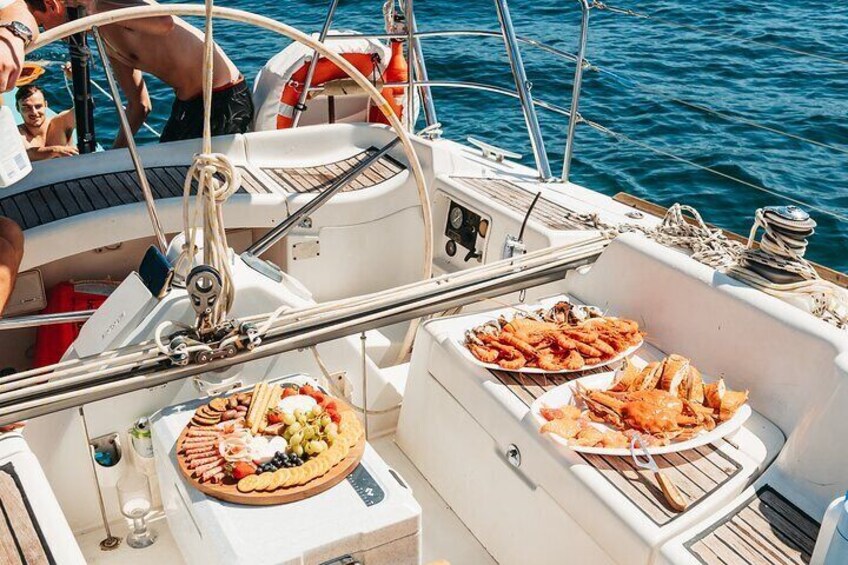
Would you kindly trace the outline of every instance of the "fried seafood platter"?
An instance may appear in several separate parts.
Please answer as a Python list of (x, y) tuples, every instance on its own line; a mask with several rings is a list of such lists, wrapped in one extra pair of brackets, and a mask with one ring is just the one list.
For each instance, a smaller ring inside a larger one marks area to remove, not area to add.
[(205, 494), (230, 502), (254, 505), (280, 504), (303, 499), (328, 489), (344, 479), (360, 461), (365, 445), (362, 426), (351, 408), (341, 400), (329, 396), (310, 385), (271, 385), (261, 382), (251, 391), (215, 398), (198, 408), (177, 440), (177, 457), (180, 469), (191, 484)]
[(636, 321), (602, 315), (596, 308), (574, 305), (561, 300), (547, 310), (529, 311), (515, 310), (510, 317), (503, 316), (474, 327), (465, 333), (463, 346), (474, 360), (487, 368), (521, 372), (550, 373), (569, 373), (603, 366), (617, 361), (637, 350), (643, 344), (643, 336)]
[(549, 435), (556, 441), (576, 451), (607, 455), (629, 456), (631, 442), (636, 434), (651, 454), (660, 454), (682, 451), (711, 443), (739, 429), (751, 414), (747, 392), (730, 390), (721, 379), (708, 383), (704, 382), (700, 372), (682, 355), (670, 355), (661, 361), (652, 363), (640, 369), (628, 358), (617, 371), (588, 376), (556, 387), (537, 399), (531, 409), (540, 426), (540, 433)]

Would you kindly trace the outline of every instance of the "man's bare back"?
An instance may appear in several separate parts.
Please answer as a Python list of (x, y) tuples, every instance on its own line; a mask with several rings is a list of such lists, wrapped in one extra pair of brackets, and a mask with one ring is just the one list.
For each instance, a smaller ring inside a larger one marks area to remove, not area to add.
[[(187, 100), (202, 94), (202, 66), (204, 47), (204, 39), (200, 31), (178, 18), (173, 18), (170, 27), (167, 20), (155, 21), (160, 18), (149, 18), (148, 27), (130, 26), (134, 22), (119, 23), (101, 27), (101, 33), (110, 56), (116, 63), (154, 75), (173, 88), (178, 99)], [(213, 87), (218, 88), (236, 82), (240, 77), (239, 70), (216, 44), (213, 71)], [(127, 3), (94, 1), (94, 11), (104, 11), (125, 7)], [(144, 3), (140, 1), (129, 3), (133, 5)]]

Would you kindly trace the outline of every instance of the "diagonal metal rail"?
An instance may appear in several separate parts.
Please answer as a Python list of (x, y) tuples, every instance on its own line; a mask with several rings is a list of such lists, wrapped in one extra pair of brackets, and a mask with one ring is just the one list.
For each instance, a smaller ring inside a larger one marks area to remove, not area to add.
[[(128, 393), (161, 385), (207, 372), (220, 370), (392, 324), (418, 318), (528, 288), (561, 280), (568, 271), (594, 262), (609, 241), (599, 235), (579, 242), (477, 267), (466, 271), (412, 284), (406, 289), (410, 291), (379, 304), (379, 293), (372, 300), (348, 299), (356, 304), (338, 317), (311, 317), (310, 310), (321, 311), (322, 305), (299, 310), (296, 321), (269, 331), (262, 343), (252, 350), (244, 350), (232, 357), (183, 367), (170, 366), (165, 355), (156, 355), (145, 358), (139, 346), (130, 347), (130, 356), (138, 355), (132, 363), (126, 356), (111, 365), (109, 359), (101, 357), (59, 364), (56, 371), (75, 366), (77, 377), (51, 381), (51, 371), (40, 373), (34, 386), (22, 388), (15, 374), (4, 378), (0, 390), (0, 425), (5, 425)], [(345, 305), (345, 301), (339, 301), (339, 312)]]
[(396, 138), (375, 152), (368, 156), (340, 176), (326, 189), (316, 196), (306, 204), (291, 214), (277, 226), (269, 231), (250, 246), (244, 253), (256, 257), (261, 255), (289, 233), (301, 220), (318, 209), (331, 198), (352, 182), (381, 158), (387, 154), (400, 142), (400, 138)]

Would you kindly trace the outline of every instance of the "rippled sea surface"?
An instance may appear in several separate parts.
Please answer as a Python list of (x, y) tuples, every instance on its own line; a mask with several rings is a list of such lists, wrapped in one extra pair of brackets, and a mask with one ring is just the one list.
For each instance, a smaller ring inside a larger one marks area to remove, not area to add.
[[(621, 0), (609, 4), (651, 15), (648, 19), (592, 9), (587, 58), (597, 69), (585, 72), (580, 109), (583, 116), (627, 137), (616, 138), (581, 124), (577, 131), (571, 180), (609, 195), (624, 191), (666, 206), (679, 202), (695, 206), (707, 221), (746, 235), (757, 207), (788, 202), (784, 196), (806, 203), (820, 226), (808, 249), (808, 258), (848, 272), (848, 40), (848, 3), (823, 1), (754, 3), (744, 0), (634, 2)], [(447, 137), (461, 141), (470, 134), (525, 155), (524, 162), (533, 163), (518, 100), (476, 91), (439, 88), (433, 90), (439, 117)], [(425, 39), (424, 49), (431, 80), (464, 80), (513, 87), (502, 42), (497, 38)], [(579, 24), (578, 3), (561, 0), (512, 0), (511, 11), (517, 32), (570, 52), (576, 49)], [(415, 0), (419, 29), (497, 29), (498, 22), (492, 1)], [(217, 40), (251, 81), (264, 62), (289, 43), (278, 36), (240, 24), (223, 22), (215, 28)], [(569, 104), (574, 65), (528, 46), (522, 52), (535, 97), (567, 108)], [(319, 30), (328, 4), (324, 1), (220, 0), (217, 5), (242, 8), (312, 32)], [(381, 0), (341, 0), (334, 28), (382, 33)], [(564, 117), (539, 109), (539, 115), (554, 173), (561, 173), (566, 125)], [(170, 111), (172, 93), (162, 83), (148, 78), (155, 108), (150, 124), (160, 131)], [(98, 94), (97, 131), (102, 140), (112, 139), (118, 123), (105, 98)], [(54, 107), (70, 103), (56, 71), (45, 79)], [(60, 46), (50, 46), (37, 55), (46, 59), (67, 58)], [(105, 86), (101, 68), (95, 68), (94, 77)], [(738, 181), (766, 188), (770, 195)], [(679, 159), (716, 171), (700, 169)]]

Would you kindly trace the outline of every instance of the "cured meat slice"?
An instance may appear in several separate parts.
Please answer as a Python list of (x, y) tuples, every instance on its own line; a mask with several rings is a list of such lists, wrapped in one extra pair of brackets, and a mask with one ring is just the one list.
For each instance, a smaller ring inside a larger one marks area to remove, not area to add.
[(211, 463), (218, 462), (222, 458), (218, 455), (213, 454), (208, 456), (192, 460), (189, 461), (189, 468), (193, 469)]
[(219, 473), (223, 473), (223, 466), (217, 465), (207, 470), (202, 474), (200, 478), (201, 482), (203, 482), (210, 479)]
[(217, 472), (223, 470), (223, 469), (220, 464), (223, 462), (223, 459), (219, 458), (215, 461), (199, 466), (194, 469), (194, 474), (198, 476), (205, 475), (210, 469), (214, 469), (218, 467), (221, 467)]

